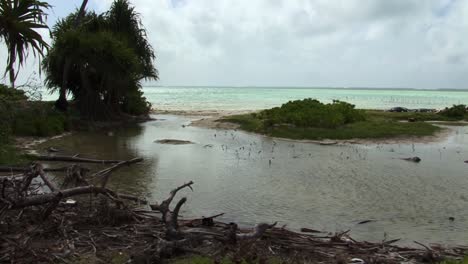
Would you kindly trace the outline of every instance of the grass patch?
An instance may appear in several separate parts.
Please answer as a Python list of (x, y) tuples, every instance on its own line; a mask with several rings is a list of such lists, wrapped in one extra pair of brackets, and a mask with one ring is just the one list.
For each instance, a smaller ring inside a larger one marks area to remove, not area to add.
[[(435, 125), (420, 121), (433, 120), (448, 121), (450, 117), (442, 116), (432, 113), (396, 113), (380, 111), (367, 111), (354, 109), (354, 106), (343, 102), (335, 102), (331, 104), (322, 104), (315, 100), (306, 99), (306, 100), (290, 102), (279, 107), (257, 113), (229, 116), (219, 120), (223, 122), (239, 123), (241, 129), (276, 137), (295, 139), (309, 139), (313, 140), (330, 139), (352, 139), (356, 138), (369, 139), (389, 138), (415, 136), (427, 136), (432, 135), (441, 129)], [(400, 122), (412, 118), (415, 122)]]
[(439, 263), (440, 264), (468, 264), (468, 257), (466, 257), (462, 260), (445, 260)]

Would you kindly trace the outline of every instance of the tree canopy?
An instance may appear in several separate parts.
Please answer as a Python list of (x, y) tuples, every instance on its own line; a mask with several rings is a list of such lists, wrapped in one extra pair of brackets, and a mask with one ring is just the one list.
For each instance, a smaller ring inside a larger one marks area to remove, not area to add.
[(126, 114), (138, 115), (147, 113), (150, 106), (142, 95), (140, 81), (144, 79), (158, 79), (158, 73), (153, 63), (155, 56), (153, 49), (149, 43), (139, 15), (126, 0), (116, 0), (108, 11), (99, 15), (93, 12), (85, 12), (79, 27), (74, 27), (74, 22), (78, 12), (73, 13), (58, 22), (52, 29), (53, 42), (48, 54), (43, 61), (43, 67), (46, 77), (46, 85), (53, 90), (63, 86), (63, 74), (65, 59), (71, 62), (69, 75), (65, 85), (67, 90), (72, 94), (76, 105), (83, 117), (93, 119), (106, 119)]
[(43, 51), (49, 47), (42, 37), (37, 31), (39, 29), (49, 29), (45, 23), (46, 13), (43, 11), (51, 6), (45, 2), (34, 0), (2, 0), (0, 3), (0, 37), (4, 40), (8, 50), (8, 54), (7, 65), (5, 71), (5, 76), (8, 72), (10, 80), (13, 88), (18, 72), (15, 73), (15, 63), (20, 69), (28, 55), (28, 52), (31, 47), (34, 56), (43, 56)]

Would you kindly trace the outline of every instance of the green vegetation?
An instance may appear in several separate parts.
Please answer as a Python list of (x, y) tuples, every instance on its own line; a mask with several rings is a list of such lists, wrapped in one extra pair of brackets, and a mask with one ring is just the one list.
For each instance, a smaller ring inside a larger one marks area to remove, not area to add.
[[(116, 0), (105, 14), (98, 15), (93, 12), (84, 12), (81, 18), (79, 11), (74, 13), (57, 23), (52, 30), (53, 42), (51, 49), (43, 61), (43, 68), (45, 72), (47, 86), (52, 90), (65, 88), (73, 97), (76, 106), (82, 118), (93, 120), (104, 120), (122, 117), (122, 114), (139, 115), (149, 114), (150, 105), (142, 95), (140, 82), (144, 79), (158, 79), (158, 73), (152, 64), (155, 57), (154, 52), (146, 37), (146, 33), (142, 25), (138, 14), (127, 0)], [(79, 17), (82, 23), (76, 28), (76, 22)], [(63, 66), (70, 63), (69, 71)]]
[(24, 161), (23, 156), (13, 147), (12, 136), (51, 136), (59, 134), (69, 129), (69, 120), (68, 116), (55, 110), (52, 103), (42, 102), (36, 102), (28, 101), (23, 91), (10, 88), (4, 85), (0, 85), (0, 113), (2, 113), (2, 117), (0, 120), (0, 164), (15, 164)]
[[(343, 102), (336, 101), (330, 104), (323, 104), (315, 100), (307, 99), (299, 101), (289, 102), (279, 107), (257, 113), (231, 116), (225, 118), (219, 121), (238, 123), (241, 129), (264, 134), (271, 136), (295, 139), (310, 139), (317, 140), (324, 139), (383, 138), (392, 138), (402, 136), (425, 136), (432, 135), (441, 129), (429, 123), (421, 122), (400, 122), (400, 120), (408, 120), (408, 118), (414, 118), (414, 113), (394, 113), (379, 111), (370, 111), (356, 110), (353, 105)], [(421, 115), (417, 121), (422, 117), (430, 119), (428, 115), (437, 115), (430, 113), (420, 113)]]
[(448, 108), (446, 108), (440, 112), (441, 115), (449, 118), (453, 118), (459, 120), (464, 119), (468, 119), (468, 115), (467, 106), (462, 104), (458, 105), (453, 105), (452, 107)]
[(455, 105), (449, 108), (446, 108), (438, 113), (432, 112), (389, 112), (378, 110), (366, 110), (366, 115), (372, 118), (384, 118), (394, 120), (398, 120), (405, 121), (409, 120), (420, 121), (461, 121), (463, 120), (468, 121), (468, 113), (464, 105)]
[(365, 117), (363, 111), (354, 109), (354, 105), (345, 102), (335, 101), (330, 104), (326, 104), (320, 103), (318, 100), (308, 99), (292, 101), (285, 104), (280, 107), (276, 107), (268, 110), (262, 111), (258, 117), (265, 121), (265, 126), (271, 126), (277, 124), (291, 124), (298, 127), (309, 127), (332, 128), (336, 128), (343, 125), (365, 120)]
[(468, 257), (466, 257), (462, 260), (445, 260), (439, 263), (442, 264), (468, 264)]
[(27, 100), (27, 96), (25, 95), (24, 91), (15, 89), (12, 89), (6, 86), (7, 85), (0, 84), (0, 101), (18, 101)]
[(15, 107), (13, 111), (12, 134), (19, 136), (31, 136), (44, 137), (56, 135), (68, 131), (70, 125), (67, 117), (65, 114), (54, 109), (53, 103), (47, 102), (27, 102), (25, 104)]
[(15, 73), (15, 65), (17, 62), (18, 68), (22, 66), (28, 54), (29, 47), (31, 48), (34, 56), (38, 55), (39, 57), (43, 57), (43, 50), (48, 48), (48, 44), (43, 39), (41, 35), (35, 30), (40, 29), (48, 29), (45, 20), (46, 14), (43, 9), (47, 9), (51, 6), (46, 2), (34, 0), (7, 0), (5, 1), (0, 1), (0, 38), (4, 40), (8, 50), (7, 64), (5, 74), (8, 73), (12, 87), (15, 88), (14, 83), (17, 76)]

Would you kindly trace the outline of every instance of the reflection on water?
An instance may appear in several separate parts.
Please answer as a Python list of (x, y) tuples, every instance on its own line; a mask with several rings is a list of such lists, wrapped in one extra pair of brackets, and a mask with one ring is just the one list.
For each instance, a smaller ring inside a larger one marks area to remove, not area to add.
[[(465, 244), (468, 239), (468, 165), (462, 162), (468, 158), (468, 127), (453, 127), (456, 131), (443, 142), (427, 144), (357, 145), (327, 146), (278, 140), (239, 131), (212, 130), (193, 127), (181, 127), (190, 123), (191, 118), (178, 116), (160, 115), (159, 120), (149, 122), (137, 127), (122, 128), (111, 136), (106, 133), (81, 133), (46, 143), (78, 153), (109, 159), (125, 159), (137, 156), (145, 158), (144, 163), (118, 171), (112, 179), (113, 188), (130, 192), (138, 192), (157, 202), (166, 196), (170, 189), (190, 180), (195, 181), (194, 192), (184, 191), (189, 200), (184, 207), (183, 217), (206, 216), (222, 212), (226, 213), (223, 220), (249, 225), (261, 221), (277, 221), (292, 228), (306, 227), (329, 231), (352, 229), (352, 237), (374, 241), (383, 239), (385, 233), (391, 238), (403, 238), (403, 244), (414, 240), (452, 244)], [(188, 140), (197, 143), (189, 145), (164, 145), (153, 141), (165, 138)], [(418, 155), (423, 161), (417, 164), (399, 159)], [(377, 221), (361, 225), (356, 223), (370, 218)], [(448, 220), (449, 216), (456, 217), (454, 222)]]

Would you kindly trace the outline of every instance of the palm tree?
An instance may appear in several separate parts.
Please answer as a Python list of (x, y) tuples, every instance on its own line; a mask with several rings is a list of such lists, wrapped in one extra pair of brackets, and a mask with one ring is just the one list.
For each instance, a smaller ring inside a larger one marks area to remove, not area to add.
[(8, 49), (8, 55), (7, 64), (4, 75), (9, 74), (10, 81), (13, 88), (15, 87), (14, 83), (18, 73), (15, 74), (15, 64), (17, 64), (19, 69), (23, 64), (28, 55), (29, 48), (31, 48), (34, 56), (44, 57), (43, 50), (49, 47), (40, 34), (36, 30), (41, 28), (48, 29), (48, 27), (45, 23), (46, 14), (43, 9), (47, 9), (51, 6), (45, 2), (34, 0), (0, 0), (0, 38), (3, 38)]
[[(56, 101), (55, 105), (59, 110), (66, 111), (68, 107), (68, 103), (66, 98), (67, 86), (71, 64), (72, 62), (67, 58), (66, 57), (63, 65), (64, 71), (63, 69), (62, 77), (63, 81), (60, 87), (60, 91), (58, 100)], [(73, 18), (73, 28), (78, 28), (85, 14), (85, 10), (88, 0), (83, 0), (83, 1), (77, 15)]]
[[(151, 107), (143, 96), (140, 83), (142, 79), (158, 79), (158, 72), (152, 63), (156, 56), (148, 40), (139, 16), (127, 0), (115, 0), (108, 12), (99, 15), (91, 11), (80, 10), (59, 21), (52, 29), (52, 46), (42, 63), (46, 78), (46, 84), (51, 90), (60, 91), (60, 98), (56, 103), (57, 108), (66, 110), (68, 104), (65, 96), (67, 92), (72, 93), (74, 105), (83, 118), (96, 120), (122, 117), (126, 114), (135, 115), (147, 114)], [(81, 21), (77, 27), (76, 21), (78, 17)]]

